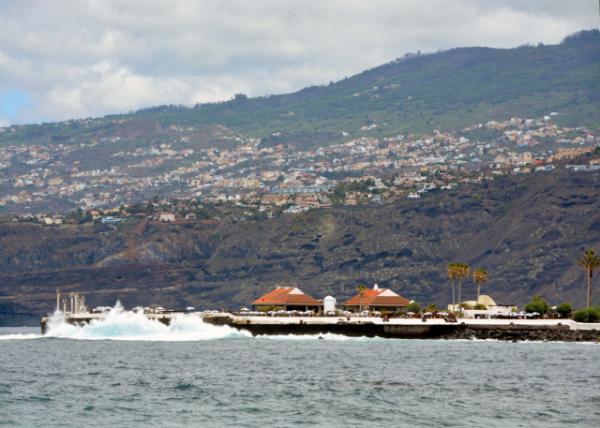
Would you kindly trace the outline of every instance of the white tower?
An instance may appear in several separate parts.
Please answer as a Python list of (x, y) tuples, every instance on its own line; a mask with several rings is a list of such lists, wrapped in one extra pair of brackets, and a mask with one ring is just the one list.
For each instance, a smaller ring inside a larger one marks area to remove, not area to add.
[(323, 300), (324, 309), (323, 310), (325, 314), (336, 311), (335, 310), (336, 303), (336, 299), (334, 297), (330, 296), (326, 296)]

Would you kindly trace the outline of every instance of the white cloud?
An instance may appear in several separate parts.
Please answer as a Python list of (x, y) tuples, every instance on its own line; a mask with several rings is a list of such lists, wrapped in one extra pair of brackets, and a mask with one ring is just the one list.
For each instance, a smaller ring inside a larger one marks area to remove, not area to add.
[(145, 106), (170, 103), (188, 104), (226, 99), (239, 92), (255, 95), (293, 91), (307, 85), (325, 83), (351, 75), (415, 50), (430, 51), (460, 46), (510, 47), (529, 42), (557, 43), (568, 33), (595, 26), (597, 17), (597, 2), (590, 0), (532, 0), (527, 2), (512, 0), (492, 2), (481, 0), (435, 1), (401, 0), (294, 0), (290, 1), (206, 0), (153, 1), (145, 0), (48, 0), (44, 1), (11, 0), (0, 3), (0, 90), (19, 90), (27, 92), (32, 104), (12, 120), (22, 122), (57, 120), (126, 111)]

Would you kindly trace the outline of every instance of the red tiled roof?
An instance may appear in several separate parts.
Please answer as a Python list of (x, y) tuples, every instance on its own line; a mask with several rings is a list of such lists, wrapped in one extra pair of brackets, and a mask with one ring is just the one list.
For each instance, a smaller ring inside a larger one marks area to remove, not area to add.
[(321, 304), (320, 302), (308, 295), (303, 293), (303, 292), (295, 287), (278, 287), (253, 302), (253, 305), (302, 305), (317, 306)]
[[(358, 294), (345, 301), (344, 306), (404, 306), (411, 302), (404, 297), (399, 295), (388, 289), (365, 289), (362, 295)], [(384, 294), (393, 294), (388, 296)]]

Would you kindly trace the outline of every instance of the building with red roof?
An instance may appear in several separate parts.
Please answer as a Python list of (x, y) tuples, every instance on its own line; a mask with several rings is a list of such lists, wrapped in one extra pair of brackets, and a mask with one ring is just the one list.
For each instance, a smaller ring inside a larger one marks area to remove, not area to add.
[(362, 310), (395, 312), (405, 307), (411, 301), (389, 289), (381, 288), (380, 289), (376, 283), (372, 289), (365, 289), (363, 292), (356, 295), (347, 300), (343, 305), (347, 309), (357, 312)]
[(309, 310), (319, 311), (322, 307), (322, 302), (306, 294), (297, 287), (278, 287), (255, 300), (252, 304), (258, 310), (271, 309), (296, 310), (300, 310), (304, 311)]

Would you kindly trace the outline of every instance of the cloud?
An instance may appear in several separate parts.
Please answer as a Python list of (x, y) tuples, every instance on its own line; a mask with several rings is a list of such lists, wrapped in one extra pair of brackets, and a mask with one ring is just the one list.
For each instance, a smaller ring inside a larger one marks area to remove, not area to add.
[(239, 91), (253, 96), (293, 91), (307, 85), (327, 83), (388, 61), (407, 52), (436, 50), (460, 46), (512, 47), (529, 42), (557, 43), (567, 34), (597, 25), (597, 2), (590, 0), (533, 0), (525, 2), (514, 0), (492, 2), (481, 0), (433, 1), (403, 0), (318, 0), (261, 0), (200, 1), (186, 0), (163, 2), (144, 0), (8, 0), (0, 4), (3, 24), (0, 28), (0, 92), (27, 90), (28, 106), (7, 117), (16, 122), (34, 122), (100, 115), (166, 103), (189, 104), (227, 99)]

